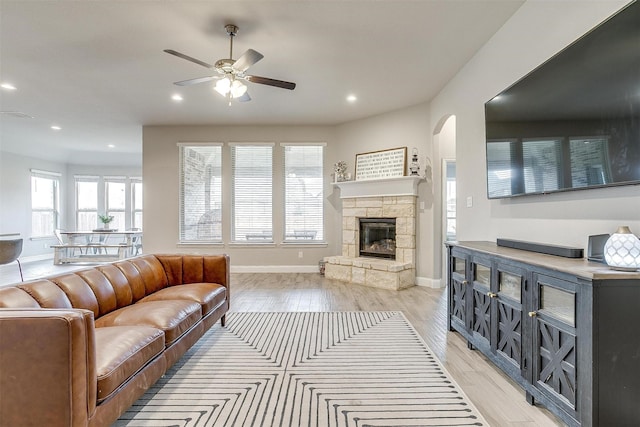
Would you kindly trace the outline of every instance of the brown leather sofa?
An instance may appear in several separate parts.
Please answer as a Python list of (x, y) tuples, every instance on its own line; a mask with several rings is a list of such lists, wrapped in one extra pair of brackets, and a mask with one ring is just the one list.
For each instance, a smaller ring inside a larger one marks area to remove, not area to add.
[(229, 308), (229, 260), (228, 256), (164, 255), (146, 255), (67, 274), (0, 288), (0, 426), (109, 426), (150, 387), (218, 320), (224, 325), (225, 314)]

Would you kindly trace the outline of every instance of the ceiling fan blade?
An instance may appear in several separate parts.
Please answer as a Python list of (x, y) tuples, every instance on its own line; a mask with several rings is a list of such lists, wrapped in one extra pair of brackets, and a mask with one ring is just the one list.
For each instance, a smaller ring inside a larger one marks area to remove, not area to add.
[(246, 71), (250, 67), (256, 63), (264, 57), (262, 54), (252, 49), (249, 49), (241, 55), (234, 63), (232, 68), (237, 71), (242, 72)]
[(207, 63), (202, 61), (171, 49), (165, 49), (164, 52), (165, 52), (178, 57), (208, 68), (213, 68), (213, 65)]
[(216, 79), (216, 77), (214, 76), (205, 76), (207, 77), (203, 77), (191, 79), (175, 82), (174, 83), (175, 85), (182, 86), (186, 86), (207, 82)]
[(246, 102), (251, 101), (251, 97), (249, 96), (248, 92), (245, 92), (241, 97), (237, 98), (236, 99), (240, 102)]
[(292, 90), (296, 88), (296, 83), (272, 79), (264, 77), (250, 75), (246, 75), (245, 79), (250, 82), (267, 85)]

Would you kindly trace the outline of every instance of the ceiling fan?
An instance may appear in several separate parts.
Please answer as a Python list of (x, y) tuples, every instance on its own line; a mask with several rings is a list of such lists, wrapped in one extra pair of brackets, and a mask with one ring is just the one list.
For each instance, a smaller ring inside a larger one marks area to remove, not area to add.
[(252, 100), (247, 91), (247, 86), (242, 82), (245, 81), (292, 90), (296, 87), (295, 83), (252, 75), (244, 74), (248, 69), (263, 58), (263, 55), (253, 49), (249, 49), (245, 52), (236, 60), (233, 59), (233, 39), (237, 33), (238, 27), (231, 24), (224, 27), (230, 38), (230, 49), (229, 58), (219, 60), (213, 65), (171, 49), (165, 49), (164, 52), (216, 71), (218, 73), (213, 75), (175, 82), (177, 86), (187, 86), (217, 80), (214, 89), (219, 93), (229, 99), (229, 104), (233, 98), (243, 103)]

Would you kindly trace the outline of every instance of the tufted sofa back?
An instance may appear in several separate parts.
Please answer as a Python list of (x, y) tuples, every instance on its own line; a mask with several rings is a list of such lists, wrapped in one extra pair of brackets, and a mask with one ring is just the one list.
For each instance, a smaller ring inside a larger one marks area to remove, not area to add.
[(12, 287), (0, 288), (0, 308), (80, 308), (92, 311), (97, 318), (119, 308), (132, 304), (147, 295), (168, 286), (169, 282), (162, 263), (153, 255), (145, 255), (139, 257), (58, 276), (28, 282)]

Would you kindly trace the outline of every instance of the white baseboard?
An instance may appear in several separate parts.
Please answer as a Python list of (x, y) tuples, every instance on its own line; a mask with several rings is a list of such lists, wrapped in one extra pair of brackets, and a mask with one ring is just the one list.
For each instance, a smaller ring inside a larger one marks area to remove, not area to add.
[(21, 263), (25, 263), (39, 261), (49, 260), (53, 260), (53, 253), (48, 253), (46, 254), (35, 255), (24, 257), (20, 257), (20, 259)]
[(231, 273), (319, 273), (319, 269), (317, 264), (313, 265), (282, 265), (278, 266), (268, 265), (258, 265), (254, 266), (244, 265), (235, 265), (231, 264)]
[[(41, 255), (36, 255), (24, 257), (19, 258), (20, 263), (24, 265), (25, 263), (41, 261), (49, 260), (53, 260), (53, 254), (39, 254)], [(9, 271), (9, 269), (15, 269), (18, 263), (14, 262), (8, 264), (0, 265), (0, 271)]]
[(444, 282), (440, 279), (434, 279), (423, 277), (416, 277), (416, 285), (421, 286), (437, 289), (444, 287)]

